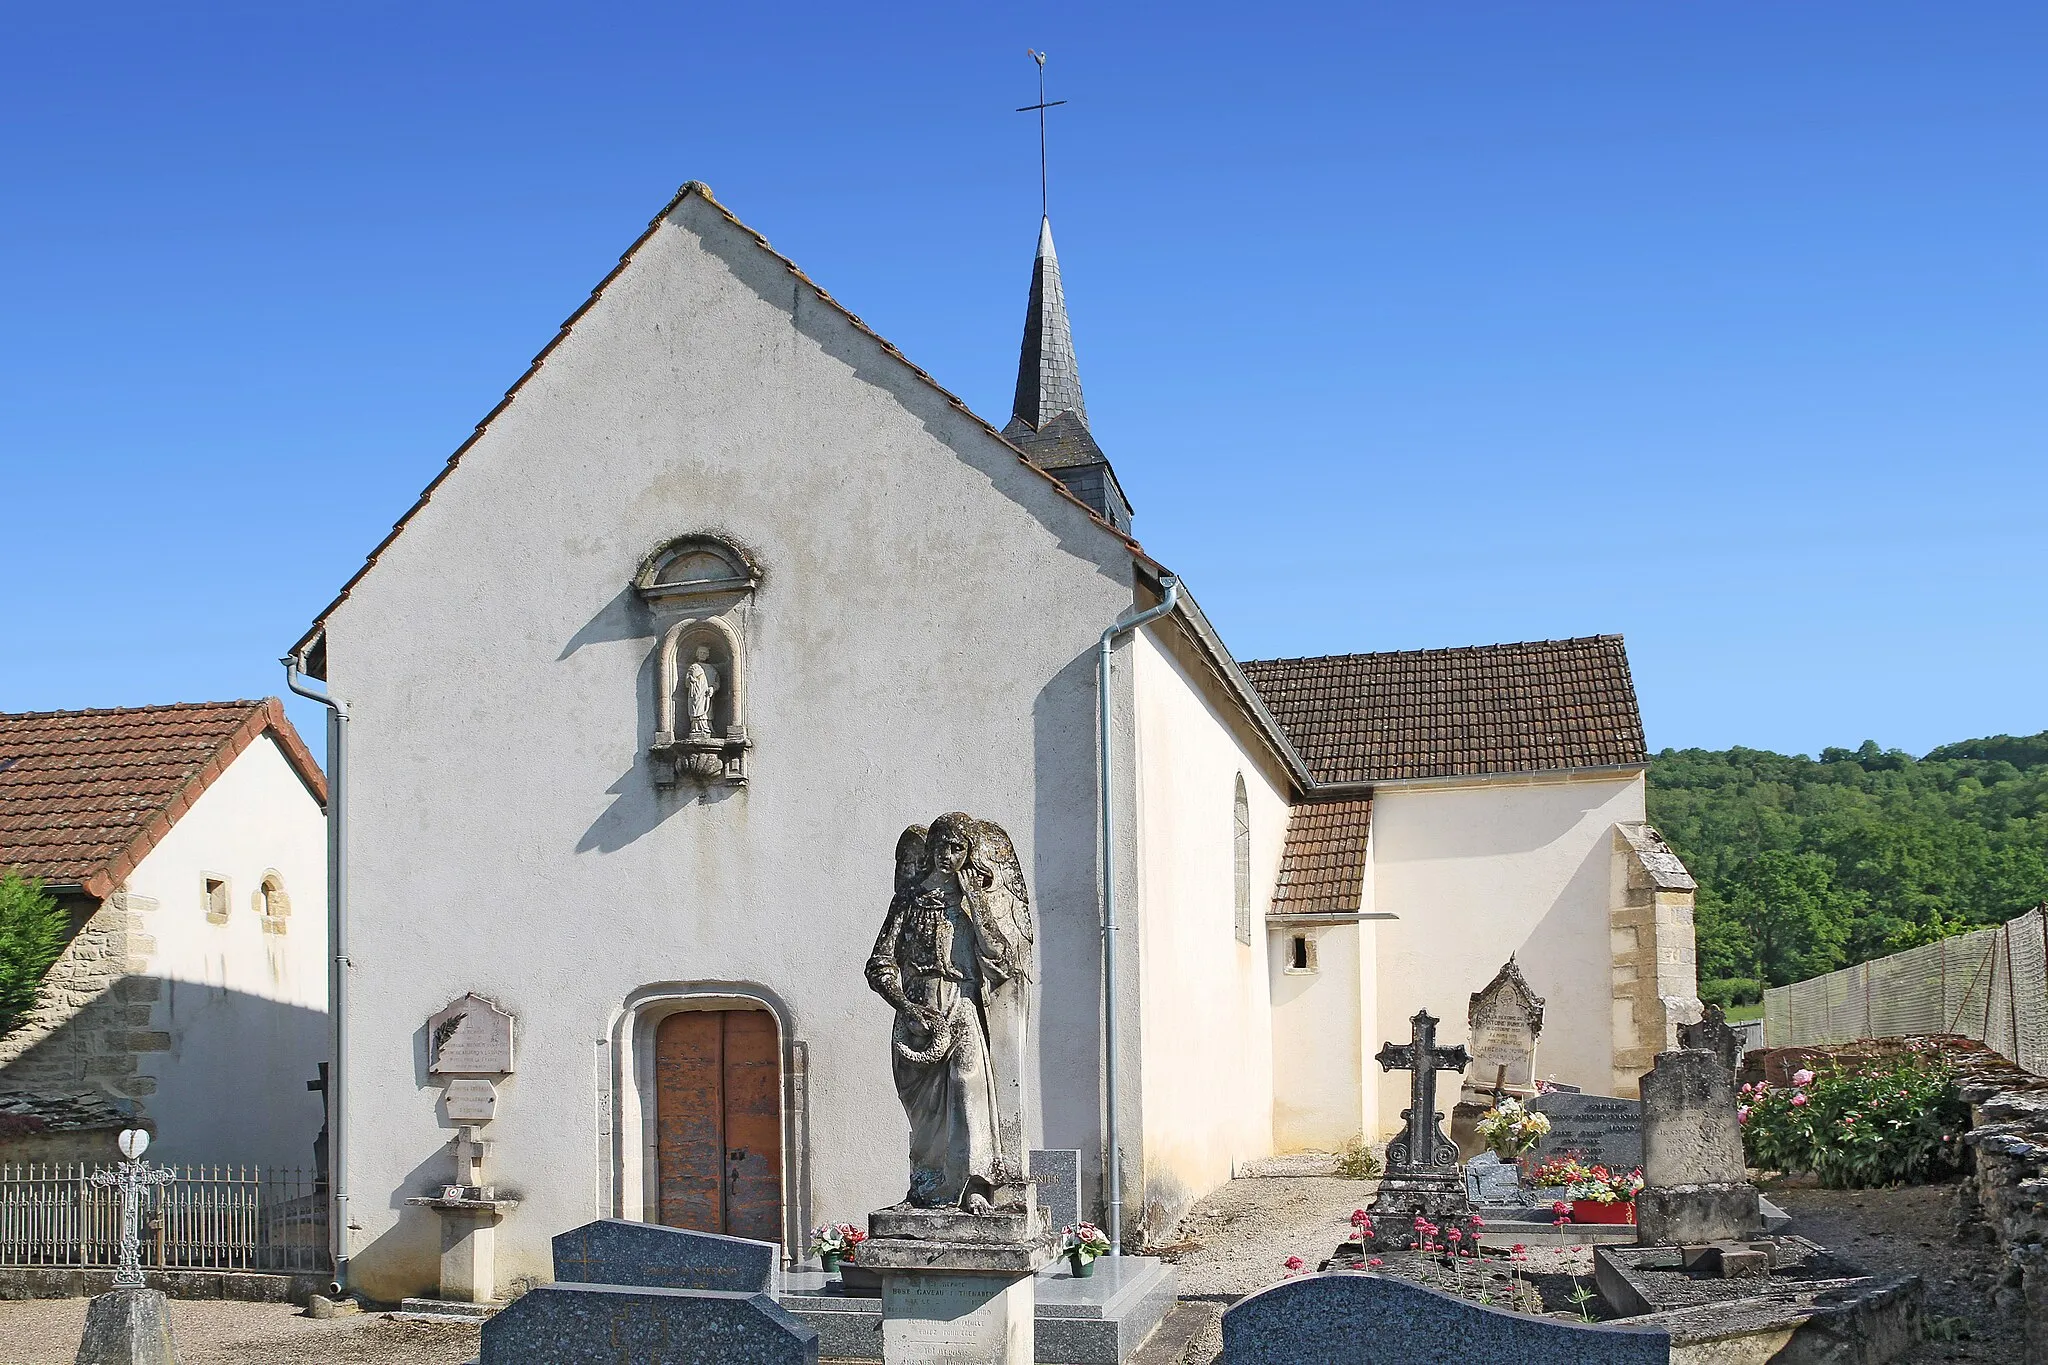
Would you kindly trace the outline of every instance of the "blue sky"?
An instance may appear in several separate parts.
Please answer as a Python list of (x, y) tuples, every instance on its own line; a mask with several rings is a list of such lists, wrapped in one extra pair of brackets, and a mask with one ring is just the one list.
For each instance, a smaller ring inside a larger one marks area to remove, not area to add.
[(0, 710), (40, 709), (278, 693), (278, 657), (682, 180), (697, 179), (987, 418), (1005, 420), (1038, 209), (1031, 45), (1051, 52), (1053, 212), (1092, 420), (1134, 503), (1146, 547), (1184, 575), (1239, 657), (1426, 647), (1616, 631), (1626, 634), (1653, 746), (1929, 746), (1970, 735), (2048, 729), (2043, 505), (2048, 505), (2048, 8), (1993, 2), (1956, 5), (781, 6), (13, 5), (0, 18), (0, 450), (9, 533), (0, 539)]

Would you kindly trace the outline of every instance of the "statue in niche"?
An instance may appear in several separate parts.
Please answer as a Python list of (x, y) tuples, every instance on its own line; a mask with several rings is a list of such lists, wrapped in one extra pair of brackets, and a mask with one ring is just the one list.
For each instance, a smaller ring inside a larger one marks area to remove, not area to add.
[(1023, 1197), (1025, 1031), (1034, 938), (1025, 880), (1013, 844), (1002, 827), (955, 812), (905, 831), (896, 845), (895, 894), (865, 971), (869, 984), (896, 1012), (891, 1041), (892, 1078), (911, 1125), (909, 1202), (924, 1208), (956, 1207), (974, 1214), (1019, 1204)]
[(708, 646), (699, 644), (694, 651), (693, 660), (686, 670), (685, 689), (688, 713), (688, 736), (695, 739), (708, 738), (712, 735), (712, 703), (721, 685), (719, 671), (711, 661), (711, 651)]

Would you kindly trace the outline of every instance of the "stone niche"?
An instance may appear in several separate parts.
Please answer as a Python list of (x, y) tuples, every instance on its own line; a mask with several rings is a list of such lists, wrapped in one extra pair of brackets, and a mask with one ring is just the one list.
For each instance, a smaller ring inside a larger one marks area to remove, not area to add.
[(693, 534), (667, 542), (642, 562), (633, 586), (653, 615), (658, 643), (656, 663), (656, 727), (648, 745), (656, 785), (745, 785), (747, 754), (752, 745), (745, 719), (748, 615), (762, 574), (756, 561), (737, 544), (713, 534)]

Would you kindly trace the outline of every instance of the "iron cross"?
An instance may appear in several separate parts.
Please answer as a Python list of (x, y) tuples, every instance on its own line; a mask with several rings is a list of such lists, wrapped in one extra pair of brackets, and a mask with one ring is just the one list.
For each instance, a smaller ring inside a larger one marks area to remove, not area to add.
[(1041, 155), (1041, 203), (1042, 217), (1047, 215), (1048, 202), (1045, 110), (1065, 104), (1065, 100), (1048, 102), (1045, 98), (1045, 72), (1046, 54), (1040, 51), (1026, 49), (1038, 67), (1040, 101), (1036, 105), (1019, 107), (1017, 112), (1037, 112), (1038, 118)]
[(169, 1183), (175, 1179), (175, 1172), (169, 1168), (152, 1166), (141, 1159), (122, 1161), (116, 1170), (97, 1169), (88, 1178), (93, 1185), (118, 1189), (121, 1200), (121, 1240), (120, 1263), (113, 1281), (115, 1287), (144, 1287), (147, 1283), (140, 1264), (139, 1217), (143, 1193), (150, 1187)]
[(1435, 1110), (1437, 1070), (1462, 1071), (1471, 1063), (1465, 1046), (1437, 1047), (1434, 1040), (1438, 1021), (1424, 1009), (1412, 1017), (1412, 1042), (1400, 1045), (1386, 1043), (1375, 1057), (1384, 1071), (1411, 1070), (1410, 1108), (1403, 1111), (1404, 1129), (1388, 1146), (1387, 1164), (1390, 1171), (1397, 1166), (1432, 1167), (1456, 1164), (1457, 1150), (1442, 1134), (1437, 1125), (1443, 1116)]

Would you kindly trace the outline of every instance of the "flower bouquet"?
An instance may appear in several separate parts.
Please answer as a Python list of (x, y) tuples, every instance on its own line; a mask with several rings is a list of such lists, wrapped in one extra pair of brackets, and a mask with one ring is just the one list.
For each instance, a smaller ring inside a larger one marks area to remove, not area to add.
[(1077, 1278), (1089, 1277), (1094, 1273), (1093, 1262), (1111, 1249), (1110, 1241), (1102, 1231), (1091, 1223), (1084, 1222), (1065, 1228), (1057, 1251), (1068, 1259), (1072, 1275)]
[(823, 1270), (828, 1274), (839, 1270), (843, 1261), (854, 1261), (858, 1244), (867, 1239), (867, 1234), (853, 1224), (831, 1224), (827, 1223), (813, 1230), (811, 1252), (819, 1258)]
[(1552, 1207), (1562, 1220), (1592, 1224), (1632, 1224), (1635, 1220), (1635, 1197), (1645, 1184), (1640, 1168), (1619, 1175), (1602, 1164), (1590, 1163), (1569, 1153), (1541, 1164), (1531, 1176), (1532, 1185), (1559, 1191)]
[(1519, 1099), (1506, 1098), (1479, 1118), (1475, 1125), (1475, 1132), (1501, 1162), (1513, 1162), (1550, 1132), (1551, 1125), (1547, 1117), (1541, 1113), (1527, 1109)]

